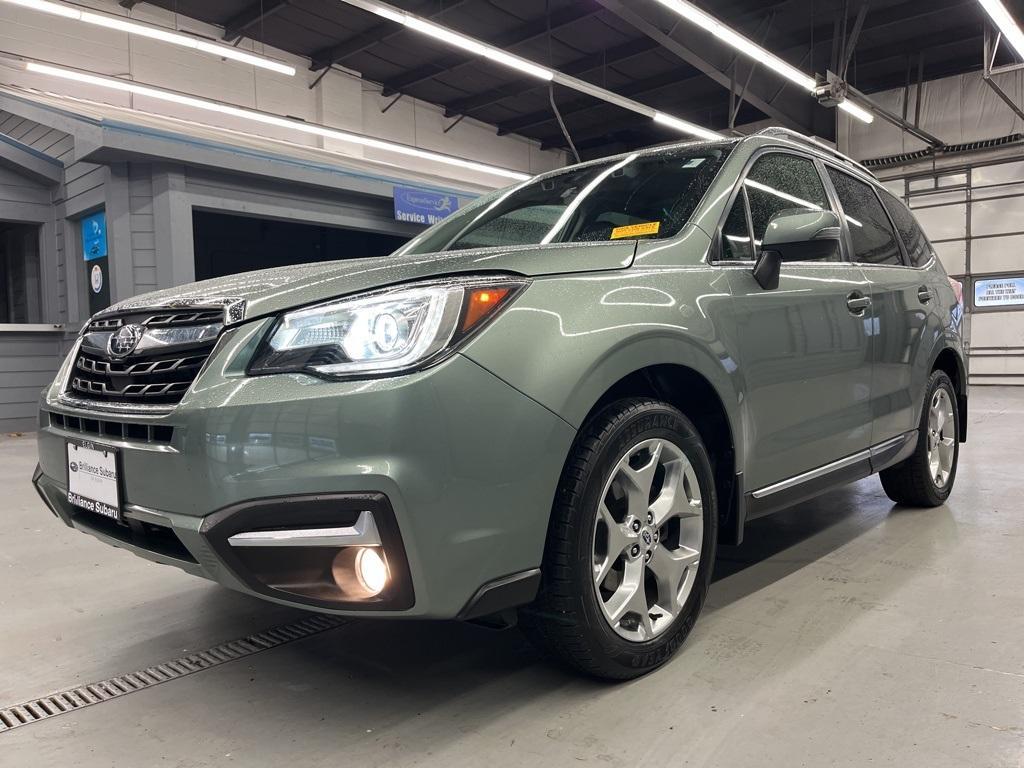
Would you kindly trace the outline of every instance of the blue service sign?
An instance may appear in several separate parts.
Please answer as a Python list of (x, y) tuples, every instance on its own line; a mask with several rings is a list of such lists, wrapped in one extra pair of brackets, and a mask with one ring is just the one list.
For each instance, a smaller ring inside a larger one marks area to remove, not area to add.
[(445, 218), (458, 210), (459, 205), (458, 198), (454, 195), (435, 192), (406, 187), (394, 186), (394, 215), (396, 220), (406, 222), (420, 224), (433, 224)]
[(104, 210), (81, 219), (81, 227), (82, 247), (84, 260), (88, 261), (108, 256), (106, 223)]

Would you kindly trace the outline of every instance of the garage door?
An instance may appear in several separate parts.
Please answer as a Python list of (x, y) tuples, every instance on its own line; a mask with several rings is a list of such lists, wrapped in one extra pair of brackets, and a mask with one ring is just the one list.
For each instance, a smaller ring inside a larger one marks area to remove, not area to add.
[(1024, 386), (1024, 159), (1007, 162), (972, 165), (959, 169), (886, 181), (886, 186), (907, 201), (934, 245), (948, 273), (963, 282), (968, 315), (968, 333), (972, 384), (1004, 384)]

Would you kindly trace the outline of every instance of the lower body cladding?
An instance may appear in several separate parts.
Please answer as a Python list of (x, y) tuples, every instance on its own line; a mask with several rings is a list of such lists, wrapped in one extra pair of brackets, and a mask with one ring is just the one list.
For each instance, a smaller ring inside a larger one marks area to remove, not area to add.
[[(529, 601), (536, 590), (551, 506), (561, 469), (576, 431), (569, 424), (469, 360), (457, 355), (436, 368), (397, 379), (368, 382), (327, 382), (300, 375), (240, 377), (204, 386), (202, 377), (179, 407), (166, 416), (145, 418), (67, 408), (51, 395), (43, 398), (39, 440), (40, 466), (33, 481), (45, 502), (65, 523), (142, 556), (274, 601), (339, 614), (439, 618), (475, 618)], [(117, 451), (121, 517), (120, 521), (69, 504), (67, 443), (84, 441)], [(167, 441), (152, 441), (153, 430), (125, 429), (123, 425), (160, 424)], [(149, 435), (148, 441), (127, 439), (128, 434)]]

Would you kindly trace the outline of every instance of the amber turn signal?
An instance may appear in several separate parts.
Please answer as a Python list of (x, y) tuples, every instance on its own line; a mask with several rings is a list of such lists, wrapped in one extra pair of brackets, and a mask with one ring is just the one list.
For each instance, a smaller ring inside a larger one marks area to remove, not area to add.
[(468, 292), (461, 329), (463, 333), (470, 330), (487, 317), (503, 303), (512, 290), (506, 287), (492, 287), (490, 288), (475, 288)]

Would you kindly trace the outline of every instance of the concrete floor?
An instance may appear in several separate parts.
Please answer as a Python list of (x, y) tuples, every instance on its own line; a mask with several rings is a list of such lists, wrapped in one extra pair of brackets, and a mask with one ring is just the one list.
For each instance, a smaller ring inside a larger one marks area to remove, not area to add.
[[(894, 509), (874, 477), (750, 526), (745, 545), (721, 552), (707, 608), (685, 647), (664, 669), (635, 682), (610, 686), (574, 677), (545, 662), (515, 631), (497, 633), (459, 624), (355, 622), (190, 676), (0, 734), (0, 765), (167, 766), (247, 765), (476, 766), (562, 765), (689, 766), (1024, 766), (1024, 449), (1024, 389), (979, 389), (972, 393), (971, 432), (950, 504), (936, 510)], [(238, 595), (99, 543), (56, 523), (28, 485), (34, 462), (34, 440), (0, 437), (0, 574), (0, 707), (135, 670), (298, 618), (303, 614)]]

